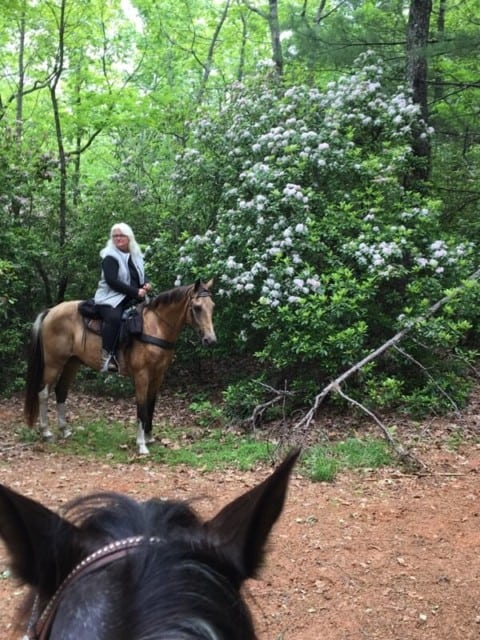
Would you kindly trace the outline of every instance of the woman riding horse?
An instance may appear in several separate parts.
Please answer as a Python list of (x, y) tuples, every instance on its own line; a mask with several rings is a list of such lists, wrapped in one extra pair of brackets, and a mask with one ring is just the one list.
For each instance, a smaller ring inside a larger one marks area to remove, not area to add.
[[(214, 306), (211, 290), (212, 281), (204, 283), (198, 279), (194, 284), (181, 286), (161, 293), (144, 305), (141, 311), (142, 332), (134, 337), (130, 344), (121, 346), (118, 355), (120, 373), (130, 377), (134, 383), (137, 409), (137, 445), (140, 454), (148, 454), (147, 443), (153, 441), (152, 422), (157, 394), (168, 368), (172, 362), (177, 338), (185, 325), (190, 325), (199, 333), (203, 345), (208, 346), (217, 343), (212, 319)], [(48, 425), (47, 403), (50, 392), (55, 389), (58, 423), (64, 438), (71, 433), (66, 421), (65, 404), (70, 386), (81, 364), (99, 371), (103, 364), (101, 357), (101, 337), (88, 329), (79, 311), (80, 300), (61, 303), (39, 314), (33, 326), (27, 370), (25, 400), (25, 415), (27, 424), (32, 427), (39, 416), (42, 436), (47, 440), (53, 437)]]
[(102, 260), (102, 268), (100, 280), (94, 298), (97, 310), (102, 319), (102, 344), (103, 348), (101, 372), (118, 372), (118, 363), (116, 352), (122, 315), (125, 309), (133, 304), (142, 301), (151, 289), (151, 285), (145, 278), (143, 255), (131, 228), (128, 224), (121, 222), (112, 226), (109, 239), (106, 245), (100, 253)]

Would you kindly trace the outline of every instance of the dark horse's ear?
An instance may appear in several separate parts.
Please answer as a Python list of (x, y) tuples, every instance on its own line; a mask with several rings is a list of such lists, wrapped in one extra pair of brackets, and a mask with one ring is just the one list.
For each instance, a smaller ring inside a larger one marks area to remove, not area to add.
[[(75, 535), (76, 527), (39, 503), (16, 492), (0, 484), (0, 536), (4, 541), (10, 555), (12, 572), (25, 583), (38, 588), (46, 595), (52, 595), (63, 577), (57, 559), (64, 557), (65, 547), (68, 543), (69, 550)], [(67, 572), (69, 567), (64, 567)]]
[(205, 525), (216, 547), (234, 564), (242, 579), (254, 576), (262, 561), (266, 542), (273, 526), (283, 509), (290, 475), (301, 450), (292, 451), (274, 473), (261, 483), (226, 506), (211, 520)]

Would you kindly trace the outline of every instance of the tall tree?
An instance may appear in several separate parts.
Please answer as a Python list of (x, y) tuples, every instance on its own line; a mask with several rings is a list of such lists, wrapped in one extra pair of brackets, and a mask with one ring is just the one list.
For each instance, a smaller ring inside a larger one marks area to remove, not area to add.
[(249, 10), (257, 14), (267, 21), (270, 35), (272, 58), (274, 65), (275, 71), (278, 77), (282, 77), (284, 70), (284, 61), (281, 40), (281, 33), (278, 6), (278, 0), (268, 0), (268, 11), (258, 8), (252, 5), (246, 0), (244, 1)]
[[(406, 37), (406, 82), (412, 93), (414, 103), (419, 105), (421, 114), (426, 123), (429, 117), (427, 96), (428, 76), (427, 50), (428, 44), (430, 20), (432, 9), (432, 0), (410, 0), (410, 6)], [(422, 130), (415, 131), (414, 151), (419, 161), (410, 177), (415, 182), (426, 180), (429, 176), (431, 165), (431, 151), (429, 139)]]

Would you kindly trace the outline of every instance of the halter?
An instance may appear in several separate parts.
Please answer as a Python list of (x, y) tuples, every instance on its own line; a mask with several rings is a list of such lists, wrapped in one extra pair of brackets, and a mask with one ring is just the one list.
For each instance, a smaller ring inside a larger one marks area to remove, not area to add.
[(38, 595), (36, 596), (26, 633), (21, 640), (46, 640), (62, 597), (69, 586), (80, 578), (116, 561), (127, 557), (131, 551), (145, 545), (154, 545), (163, 543), (162, 538), (154, 537), (137, 536), (114, 542), (101, 548), (85, 558), (70, 572), (60, 585), (39, 617), (37, 619), (38, 609)]

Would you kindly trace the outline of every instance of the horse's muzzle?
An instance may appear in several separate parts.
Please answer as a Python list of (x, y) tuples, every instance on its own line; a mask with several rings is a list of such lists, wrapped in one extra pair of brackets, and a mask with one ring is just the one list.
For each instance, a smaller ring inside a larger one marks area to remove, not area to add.
[(208, 335), (203, 335), (201, 339), (202, 345), (203, 346), (207, 347), (214, 346), (217, 342), (217, 340), (215, 334), (206, 334)]

